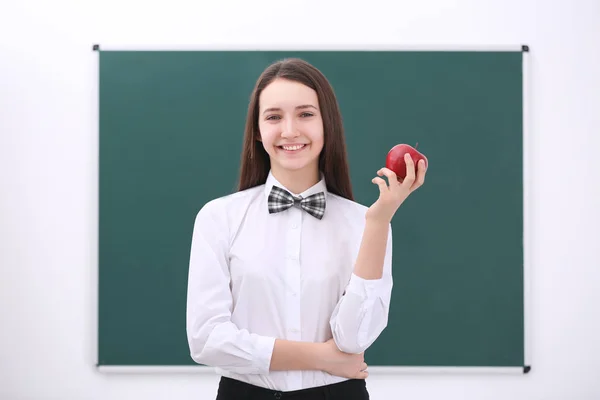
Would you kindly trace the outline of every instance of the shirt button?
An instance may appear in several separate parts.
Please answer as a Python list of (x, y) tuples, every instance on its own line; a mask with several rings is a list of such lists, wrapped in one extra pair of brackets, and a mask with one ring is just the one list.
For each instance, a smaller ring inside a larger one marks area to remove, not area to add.
[(293, 333), (297, 333), (300, 331), (298, 330), (299, 329), (293, 328), (289, 330)]
[(292, 226), (292, 229), (297, 229), (298, 228), (298, 224), (294, 223)]

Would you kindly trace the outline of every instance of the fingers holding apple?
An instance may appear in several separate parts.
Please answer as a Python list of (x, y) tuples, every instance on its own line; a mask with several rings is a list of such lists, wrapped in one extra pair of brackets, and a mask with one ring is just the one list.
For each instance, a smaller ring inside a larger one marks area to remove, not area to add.
[(415, 148), (406, 144), (399, 144), (393, 147), (388, 153), (386, 160), (386, 167), (395, 172), (400, 182), (414, 191), (424, 183), (425, 175), (428, 165), (428, 158), (417, 150), (418, 144)]
[[(411, 193), (418, 188), (424, 183), (425, 176), (428, 165), (427, 158), (410, 146), (406, 145), (397, 145), (389, 151), (386, 161), (386, 167), (380, 169), (377, 173), (378, 177), (373, 178), (372, 182), (378, 185), (380, 193), (378, 200), (367, 210), (367, 218), (387, 222), (391, 220), (396, 211)], [(383, 176), (387, 177), (388, 182), (381, 178)]]
[(411, 190), (415, 190), (424, 184), (424, 183), (427, 167), (425, 160), (419, 160), (418, 165), (416, 181), (415, 181)]
[[(415, 163), (410, 155), (405, 153), (406, 171), (406, 176), (402, 183), (410, 192), (412, 192), (419, 188), (424, 182), (427, 167), (425, 160), (421, 159), (418, 162), (415, 168)], [(417, 171), (415, 174), (415, 170)]]
[(417, 172), (421, 165), (419, 161), (424, 159), (425, 167), (429, 166), (427, 157), (417, 150), (418, 142), (415, 148), (407, 144), (399, 144), (394, 146), (388, 153), (386, 159), (386, 167), (395, 172), (402, 181), (407, 176), (407, 166), (405, 156), (405, 154), (410, 154), (413, 163), (417, 163)]
[(403, 180), (402, 184), (405, 188), (410, 190), (416, 178), (414, 161), (409, 153), (405, 153), (404, 157), (406, 168), (406, 175), (404, 179)]

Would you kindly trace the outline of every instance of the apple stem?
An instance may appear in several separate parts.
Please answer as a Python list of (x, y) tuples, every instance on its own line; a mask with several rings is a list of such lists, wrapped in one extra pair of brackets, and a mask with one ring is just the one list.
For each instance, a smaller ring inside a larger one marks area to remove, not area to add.
[(416, 149), (418, 148), (418, 142), (416, 142), (415, 150)]

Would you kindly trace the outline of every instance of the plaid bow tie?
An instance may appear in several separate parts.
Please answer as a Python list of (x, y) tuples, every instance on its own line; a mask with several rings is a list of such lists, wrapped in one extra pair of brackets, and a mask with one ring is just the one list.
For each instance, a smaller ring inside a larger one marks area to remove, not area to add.
[(303, 209), (311, 215), (320, 220), (323, 216), (326, 208), (325, 196), (323, 192), (316, 193), (305, 198), (293, 196), (291, 193), (277, 186), (273, 186), (268, 198), (268, 208), (270, 214), (284, 211), (293, 206), (298, 206)]

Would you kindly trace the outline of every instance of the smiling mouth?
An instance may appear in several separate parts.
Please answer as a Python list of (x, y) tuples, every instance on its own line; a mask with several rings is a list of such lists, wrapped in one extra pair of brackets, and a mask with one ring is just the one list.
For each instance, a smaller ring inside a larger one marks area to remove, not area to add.
[(295, 152), (299, 151), (303, 149), (308, 145), (304, 144), (300, 144), (298, 145), (289, 145), (277, 146), (278, 148), (283, 150), (287, 152)]

